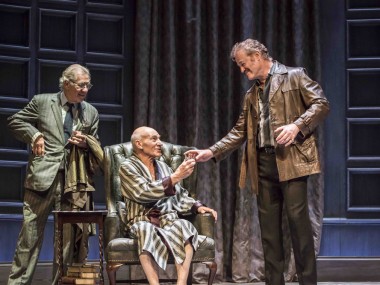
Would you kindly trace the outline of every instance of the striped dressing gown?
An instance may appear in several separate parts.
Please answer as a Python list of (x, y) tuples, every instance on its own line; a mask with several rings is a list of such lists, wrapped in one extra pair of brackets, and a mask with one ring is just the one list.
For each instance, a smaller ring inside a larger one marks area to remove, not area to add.
[[(125, 199), (126, 213), (125, 221), (127, 229), (131, 237), (138, 239), (138, 249), (140, 254), (144, 251), (149, 252), (161, 268), (165, 270), (166, 268), (169, 252), (173, 255), (176, 263), (182, 264), (185, 258), (184, 244), (189, 238), (195, 251), (200, 243), (204, 241), (205, 236), (199, 235), (194, 227), (189, 221), (178, 218), (177, 213), (189, 213), (194, 205), (197, 201), (190, 197), (187, 190), (181, 187), (178, 182), (175, 186), (175, 196), (166, 196), (164, 191), (163, 178), (170, 176), (174, 172), (166, 163), (155, 160), (156, 176), (157, 180), (153, 181), (150, 173), (147, 167), (134, 154), (131, 157), (122, 163), (120, 168), (121, 188), (121, 192)], [(148, 215), (153, 208), (159, 211), (159, 228), (150, 223)]]

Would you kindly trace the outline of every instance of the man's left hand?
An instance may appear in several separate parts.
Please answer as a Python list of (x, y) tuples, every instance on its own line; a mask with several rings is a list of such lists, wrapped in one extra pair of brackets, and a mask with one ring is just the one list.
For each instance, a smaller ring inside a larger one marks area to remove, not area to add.
[(75, 145), (81, 148), (88, 148), (87, 142), (86, 139), (86, 135), (82, 134), (82, 132), (80, 131), (73, 131), (72, 135), (68, 140), (70, 143)]
[(209, 212), (207, 213), (211, 213), (213, 216), (215, 220), (216, 223), (217, 219), (217, 212), (214, 210), (205, 206), (201, 206), (197, 209), (198, 213), (199, 213), (203, 214)]
[(276, 142), (279, 144), (283, 145), (288, 146), (293, 143), (299, 131), (299, 129), (297, 125), (293, 123), (291, 124), (285, 125), (280, 127), (275, 130), (274, 131), (275, 136), (276, 138)]

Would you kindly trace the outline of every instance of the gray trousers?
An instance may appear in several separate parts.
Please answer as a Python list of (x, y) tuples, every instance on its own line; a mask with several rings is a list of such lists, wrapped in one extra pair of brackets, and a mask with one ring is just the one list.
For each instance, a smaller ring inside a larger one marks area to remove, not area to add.
[[(58, 210), (71, 210), (71, 205), (67, 200), (62, 198), (64, 183), (64, 172), (58, 172), (57, 176), (49, 189), (41, 192), (25, 189), (23, 208), (23, 222), (16, 246), (14, 258), (8, 281), (8, 285), (27, 285), (32, 284), (33, 276), (35, 271), (43, 241), (45, 226), (49, 215), (53, 209)], [(65, 224), (63, 230), (63, 255), (64, 265), (73, 261), (73, 242), (75, 234), (70, 224)], [(57, 267), (56, 252), (57, 246), (56, 235), (54, 234), (54, 254), (52, 285), (57, 283)], [(87, 239), (84, 243), (87, 245)], [(54, 233), (57, 231), (55, 227)]]

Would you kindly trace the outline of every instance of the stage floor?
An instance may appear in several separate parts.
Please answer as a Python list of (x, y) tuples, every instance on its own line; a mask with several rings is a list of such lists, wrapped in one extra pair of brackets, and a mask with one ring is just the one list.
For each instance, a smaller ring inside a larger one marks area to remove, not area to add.
[[(39, 264), (36, 270), (32, 284), (35, 285), (51, 285), (51, 265)], [(318, 282), (318, 285), (380, 285), (380, 281), (378, 282)], [(7, 278), (9, 274), (10, 268), (10, 264), (0, 264), (0, 284), (7, 284)], [(265, 285), (265, 282), (243, 283), (216, 282), (213, 284), (224, 285)], [(106, 272), (104, 276), (105, 280), (105, 285), (109, 284)], [(286, 285), (298, 285), (298, 283), (292, 283), (286, 283)], [(129, 284), (129, 283), (123, 283), (125, 284)], [(124, 284), (122, 283), (118, 283), (119, 284)]]

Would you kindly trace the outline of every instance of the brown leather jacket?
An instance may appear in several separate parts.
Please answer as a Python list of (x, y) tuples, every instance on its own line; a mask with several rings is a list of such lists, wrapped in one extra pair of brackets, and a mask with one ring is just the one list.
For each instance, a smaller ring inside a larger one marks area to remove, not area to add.
[[(308, 77), (304, 68), (298, 67), (288, 67), (277, 62), (272, 78), (269, 94), (270, 119), (272, 130), (283, 125), (294, 123), (299, 127), (300, 131), (296, 138), (295, 143), (287, 147), (275, 145), (276, 158), (280, 181), (286, 181), (294, 178), (320, 173), (320, 163), (318, 154), (316, 137), (314, 131), (318, 124), (322, 122), (329, 112), (329, 104), (319, 84)], [(259, 105), (256, 81), (245, 95), (242, 111), (236, 124), (226, 136), (209, 148), (217, 161), (222, 160), (245, 142), (245, 146), (241, 166), (239, 183), (240, 189), (245, 186), (247, 174), (249, 175), (253, 193), (258, 194), (258, 177), (256, 144), (257, 140), (257, 128), (259, 121)]]

